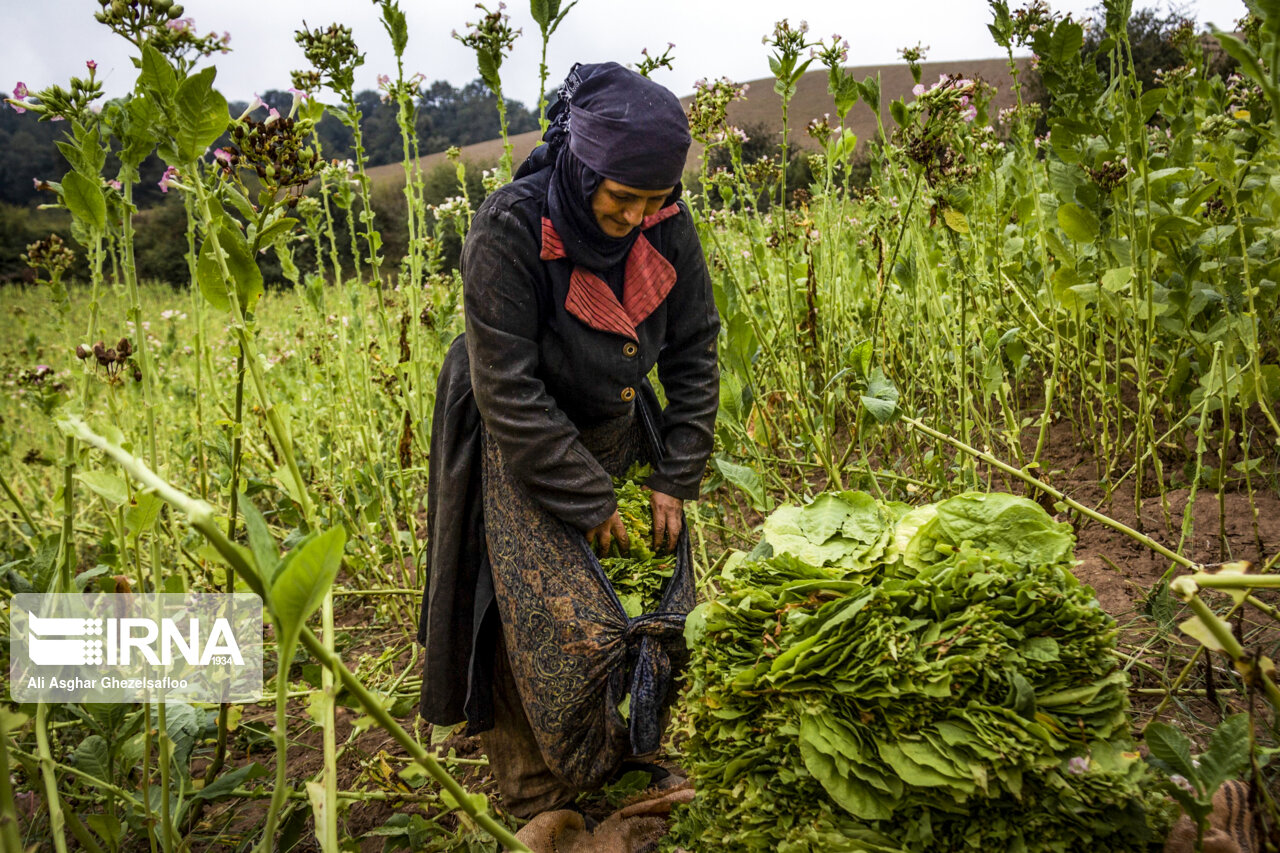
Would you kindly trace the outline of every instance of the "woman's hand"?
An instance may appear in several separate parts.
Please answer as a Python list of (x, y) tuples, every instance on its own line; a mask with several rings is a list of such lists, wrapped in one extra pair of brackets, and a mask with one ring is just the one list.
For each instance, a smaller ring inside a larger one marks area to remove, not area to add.
[(608, 554), (611, 544), (616, 540), (624, 553), (630, 548), (629, 540), (623, 523), (616, 509), (611, 516), (599, 525), (587, 531), (586, 538), (598, 556), (603, 557)]
[(682, 500), (656, 491), (651, 491), (651, 504), (653, 523), (653, 547), (655, 552), (665, 550), (670, 551), (674, 549), (682, 528)]

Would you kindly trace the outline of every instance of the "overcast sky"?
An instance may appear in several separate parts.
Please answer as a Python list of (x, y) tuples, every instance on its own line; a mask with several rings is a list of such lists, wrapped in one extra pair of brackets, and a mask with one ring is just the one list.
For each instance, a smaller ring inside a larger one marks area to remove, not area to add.
[[(985, 27), (991, 19), (986, 0), (790, 0), (786, 2), (698, 0), (580, 0), (551, 41), (548, 56), (551, 86), (561, 80), (573, 61), (636, 63), (643, 47), (657, 53), (674, 41), (675, 71), (655, 71), (654, 78), (680, 95), (690, 93), (697, 78), (727, 76), (740, 82), (769, 76), (767, 52), (760, 39), (780, 17), (809, 21), (812, 35), (842, 34), (851, 43), (849, 65), (875, 65), (898, 61), (897, 48), (922, 43), (929, 46), (928, 60), (980, 59), (1001, 55)], [(394, 58), (373, 2), (359, 0), (187, 0), (184, 14), (195, 19), (198, 32), (230, 32), (232, 53), (215, 56), (220, 90), (231, 100), (247, 100), (260, 90), (289, 88), (289, 71), (306, 65), (292, 34), (304, 18), (312, 28), (338, 21), (350, 27), (367, 60), (357, 71), (357, 89), (375, 88), (378, 73), (394, 73)], [(34, 90), (84, 72), (84, 60), (96, 60), (109, 97), (126, 93), (135, 78), (127, 43), (93, 20), (97, 0), (3, 0), (6, 39), (0, 54), (0, 84), (7, 95), (19, 79)], [(405, 70), (460, 85), (477, 77), (473, 54), (449, 35), (480, 16), (473, 0), (400, 0), (411, 28)], [(502, 70), (505, 94), (533, 106), (538, 94), (539, 33), (524, 0), (510, 1), (512, 25), (525, 31)], [(1211, 22), (1227, 30), (1245, 11), (1243, 0), (1203, 0), (1179, 5), (1203, 26)], [(1050, 3), (1056, 11), (1086, 16), (1097, 0)]]

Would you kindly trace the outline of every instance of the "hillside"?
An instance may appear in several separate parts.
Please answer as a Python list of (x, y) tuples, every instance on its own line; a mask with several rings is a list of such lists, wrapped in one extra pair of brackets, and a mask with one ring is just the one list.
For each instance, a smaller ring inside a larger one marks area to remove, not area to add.
[[(809, 120), (834, 111), (834, 104), (827, 90), (827, 71), (820, 69), (806, 74), (799, 83), (790, 108), (791, 143), (812, 149), (817, 144), (803, 131)], [(990, 108), (994, 111), (1010, 105), (1015, 101), (1007, 63), (1003, 58), (949, 62), (922, 63), (922, 81), (927, 87), (943, 73), (958, 73), (982, 79), (997, 89)], [(730, 105), (729, 116), (731, 123), (743, 128), (762, 125), (781, 130), (781, 98), (774, 90), (774, 78), (749, 81), (748, 98)], [(847, 69), (859, 80), (879, 73), (882, 83), (882, 98), (885, 103), (910, 94), (914, 81), (906, 64), (854, 67)], [(490, 167), (502, 154), (502, 140), (494, 139), (462, 147), (462, 159), (469, 164)], [(875, 116), (865, 104), (859, 103), (851, 111), (848, 123), (863, 144), (877, 133)], [(517, 165), (541, 139), (538, 130), (512, 136), (513, 156)], [(403, 166), (397, 163), (371, 168), (368, 173), (379, 183), (403, 181)], [(444, 152), (422, 156), (420, 164), (425, 171), (446, 160)], [(702, 147), (695, 143), (689, 153), (688, 168), (696, 168)], [(885, 109), (886, 132), (891, 132), (894, 126)], [(689, 95), (681, 99), (686, 106), (693, 98)]]

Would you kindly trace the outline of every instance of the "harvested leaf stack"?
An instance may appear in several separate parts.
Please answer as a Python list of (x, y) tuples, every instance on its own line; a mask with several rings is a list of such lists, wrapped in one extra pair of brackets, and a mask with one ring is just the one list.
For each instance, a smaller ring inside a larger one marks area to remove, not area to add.
[(677, 818), (672, 838), (690, 850), (769, 851), (1146, 851), (1168, 819), (1143, 790), (1148, 771), (1128, 740), (1127, 680), (1115, 656), (1115, 625), (1071, 573), (1073, 540), (1071, 530), (1022, 497), (971, 494), (915, 509), (848, 492), (824, 495), (805, 507), (782, 507), (765, 522), (762, 544), (750, 555), (734, 555), (718, 580), (724, 594), (690, 613), (685, 634), (693, 655), (683, 705), (686, 765), (696, 780), (698, 796)]
[(650, 466), (636, 464), (621, 478), (615, 478), (614, 484), (619, 514), (623, 521), (629, 540), (629, 547), (624, 554), (615, 544), (611, 555), (601, 559), (601, 563), (628, 616), (633, 618), (659, 609), (664, 584), (674, 571), (676, 557), (674, 553), (655, 554), (652, 549), (652, 512), (649, 500), (640, 485), (651, 473)]

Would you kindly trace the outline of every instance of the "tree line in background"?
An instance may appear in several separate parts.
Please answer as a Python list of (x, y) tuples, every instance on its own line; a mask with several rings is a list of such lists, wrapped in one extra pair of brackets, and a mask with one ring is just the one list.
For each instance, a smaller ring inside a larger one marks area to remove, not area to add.
[[(62, 132), (60, 125), (0, 107), (0, 283), (26, 280), (30, 273), (22, 257), (27, 245), (54, 232), (69, 240), (69, 219), (64, 211), (40, 211), (37, 205), (55, 198), (40, 191), (39, 180), (58, 177), (64, 167), (55, 144)], [(479, 77), (458, 89), (445, 80), (422, 86), (416, 105), (415, 125), (422, 153), (426, 154), (493, 139), (501, 135), (495, 97)], [(135, 189), (135, 202), (141, 211), (137, 247), (140, 276), (175, 282), (186, 282), (185, 242), (173, 239), (185, 226), (185, 214), (178, 200), (167, 198), (158, 183), (165, 166), (153, 155), (140, 169), (142, 180)], [(1127, 24), (1135, 70), (1146, 89), (1154, 86), (1161, 70), (1175, 67), (1182, 61), (1173, 35), (1184, 32), (1189, 10), (1186, 6), (1172, 6), (1163, 11), (1151, 8), (1135, 11)], [(403, 148), (395, 108), (379, 91), (366, 90), (355, 96), (368, 166), (400, 162)], [(403, 201), (398, 187), (375, 186), (372, 202), (391, 259), (402, 257), (407, 238), (400, 209)], [(325, 159), (346, 159), (352, 156), (352, 130), (330, 113), (317, 126)], [(743, 150), (743, 162), (778, 156), (777, 131), (760, 125), (745, 128), (751, 140)], [(438, 204), (459, 191), (453, 164), (442, 164), (427, 177), (428, 204)], [(510, 99), (506, 105), (509, 134), (521, 133), (538, 128), (537, 110)], [(812, 177), (806, 155), (795, 149), (788, 164), (788, 187), (805, 188)], [(1104, 78), (1111, 74), (1100, 46), (1103, 30), (1100, 24), (1088, 29), (1083, 53), (1094, 56)], [(287, 114), (293, 95), (272, 89), (260, 96), (264, 104)], [(479, 168), (470, 169), (468, 191), (472, 199), (484, 198)], [(1226, 73), (1233, 60), (1216, 50), (1210, 73)], [(1032, 96), (1046, 97), (1033, 71), (1023, 81)], [(717, 152), (710, 166), (732, 168), (723, 152)], [(446, 260), (456, 260), (458, 245), (445, 245)], [(263, 269), (268, 281), (280, 282), (279, 270)], [(230, 103), (234, 116), (249, 106), (244, 102)], [(855, 182), (863, 172), (856, 168), (850, 176)], [(85, 272), (77, 265), (70, 275)], [(110, 160), (105, 172), (114, 172)]]

